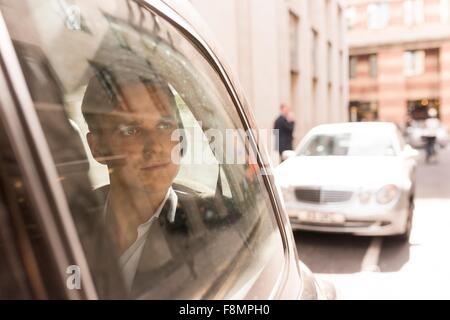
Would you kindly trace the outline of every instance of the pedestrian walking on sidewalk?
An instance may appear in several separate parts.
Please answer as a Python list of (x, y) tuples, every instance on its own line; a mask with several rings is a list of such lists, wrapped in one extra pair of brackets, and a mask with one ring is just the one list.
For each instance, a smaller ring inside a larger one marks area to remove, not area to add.
[(274, 129), (278, 131), (279, 136), (279, 140), (277, 143), (277, 147), (280, 157), (280, 161), (283, 160), (281, 156), (284, 151), (289, 150), (293, 150), (293, 133), (295, 125), (294, 117), (290, 107), (286, 104), (282, 103), (280, 107), (280, 115), (276, 120), (274, 124)]

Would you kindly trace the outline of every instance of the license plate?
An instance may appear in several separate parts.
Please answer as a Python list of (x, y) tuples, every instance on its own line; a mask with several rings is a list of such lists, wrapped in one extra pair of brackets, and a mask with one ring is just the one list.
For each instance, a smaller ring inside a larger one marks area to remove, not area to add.
[(325, 212), (305, 211), (303, 211), (298, 214), (297, 218), (302, 222), (311, 222), (315, 223), (332, 224), (341, 224), (345, 222), (345, 218), (342, 214)]

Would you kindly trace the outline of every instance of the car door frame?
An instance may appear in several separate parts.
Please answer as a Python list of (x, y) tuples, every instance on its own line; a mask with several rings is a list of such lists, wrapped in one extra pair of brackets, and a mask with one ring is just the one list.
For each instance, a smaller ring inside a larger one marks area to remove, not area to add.
[[(55, 259), (45, 262), (54, 264), (59, 273), (54, 275), (49, 275), (54, 287), (58, 288), (58, 295), (54, 292), (48, 292), (49, 297), (76, 299), (97, 299), (97, 294), (95, 288), (82, 247), (61, 186), (58, 181), (58, 177), (51, 153), (35, 110), (34, 105), (8, 31), (2, 12), (0, 12), (0, 118), (13, 149), (15, 157), (21, 173), (29, 199), (34, 209), (38, 224)], [(66, 285), (68, 276), (65, 270), (72, 265), (78, 265), (82, 271), (81, 284), (81, 289), (71, 289)]]

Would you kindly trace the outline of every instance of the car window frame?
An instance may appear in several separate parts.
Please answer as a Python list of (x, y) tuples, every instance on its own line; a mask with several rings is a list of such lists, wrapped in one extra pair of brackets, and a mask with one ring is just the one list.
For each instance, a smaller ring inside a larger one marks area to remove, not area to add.
[[(12, 267), (11, 274), (6, 275), (13, 279), (17, 296), (14, 298), (23, 299), (30, 299), (33, 295), (38, 298), (45, 298), (46, 294), (42, 287), (41, 279), (35, 279), (36, 281), (29, 275), (34, 272), (40, 272), (34, 268), (30, 271), (30, 267), (26, 268), (25, 266), (26, 262), (24, 261), (22, 251), (24, 247), (29, 248), (30, 240), (26, 235), (21, 237), (26, 232), (25, 227), (20, 218), (13, 219), (14, 210), (10, 208), (6, 207), (6, 200), (2, 194), (0, 194), (0, 241), (8, 241), (9, 243), (5, 245), (4, 252), (6, 259)], [(5, 296), (0, 293), (1, 299), (8, 299), (11, 297)], [(34, 256), (29, 255), (30, 261), (35, 262)], [(4, 130), (0, 130), (0, 134), (4, 134)], [(20, 231), (16, 232), (18, 228)]]
[[(7, 100), (5, 95), (9, 95), (12, 102), (7, 105), (16, 115), (15, 127), (26, 133), (16, 137), (18, 130), (12, 130), (11, 135), (15, 138), (13, 142), (21, 141), (24, 151), (17, 153), (17, 157), (24, 170), (26, 181), (30, 183), (28, 191), (33, 199), (41, 204), (35, 208), (37, 213), (45, 223), (43, 227), (54, 232), (54, 238), (49, 243), (59, 242), (61, 245), (53, 248), (61, 261), (75, 260), (83, 268), (89, 270), (84, 252), (61, 185), (57, 181), (56, 167), (40, 123), (16, 53), (14, 48), (1, 12), (0, 13), (0, 60), (1, 66), (0, 71), (7, 80), (10, 88), (10, 93), (0, 92), (0, 110), (7, 107), (2, 102)], [(166, 3), (156, 0), (139, 0), (138, 4), (166, 21), (190, 43), (218, 76), (225, 88), (231, 100), (243, 127), (249, 134), (250, 145), (262, 174), (262, 179), (272, 205), (271, 212), (274, 216), (281, 239), (285, 258), (282, 264), (282, 269), (273, 288), (272, 294), (267, 298), (271, 299), (281, 296), (283, 289), (283, 285), (287, 282), (289, 273), (293, 271), (300, 275), (300, 269), (296, 262), (296, 270), (292, 270), (292, 259), (297, 262), (298, 258), (289, 221), (284, 213), (282, 200), (272, 175), (267, 154), (260, 147), (253, 131), (256, 127), (252, 116), (246, 108), (246, 102), (237, 89), (226, 69), (212, 49), (188, 21)], [(83, 298), (94, 299), (98, 298), (95, 287), (90, 274), (85, 277), (83, 272), (83, 284), (81, 290), (66, 292), (68, 298)], [(33, 164), (26, 170), (27, 159), (33, 159)], [(38, 189), (32, 186), (40, 185)], [(43, 190), (47, 191), (46, 195)]]

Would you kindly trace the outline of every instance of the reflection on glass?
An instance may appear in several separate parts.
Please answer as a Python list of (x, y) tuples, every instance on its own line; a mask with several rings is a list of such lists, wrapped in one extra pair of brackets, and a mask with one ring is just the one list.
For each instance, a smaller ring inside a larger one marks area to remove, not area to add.
[(322, 135), (316, 135), (311, 138), (300, 152), (300, 155), (311, 156), (395, 156), (396, 154), (392, 144), (392, 138), (388, 136), (378, 135), (368, 133), (358, 132), (356, 133), (346, 133), (330, 135), (320, 134)]
[[(191, 146), (204, 145), (206, 158), (215, 159), (217, 150), (212, 150), (205, 135), (197, 139), (181, 136), (179, 140), (172, 139), (175, 130), (192, 128), (224, 130), (243, 129), (238, 115), (220, 79), (190, 43), (163, 21), (156, 24), (155, 16), (132, 1), (65, 1), (66, 6), (76, 6), (84, 28), (68, 28), (57, 1), (3, 1), (0, 6), (12, 36), (34, 103), (46, 137), (99, 294), (101, 298), (241, 298), (248, 295), (253, 298), (268, 296), (264, 289), (252, 294), (252, 286), (267, 269), (275, 270), (263, 281), (276, 283), (283, 264), (283, 247), (268, 197), (258, 167), (247, 164), (223, 164), (219, 161), (195, 164), (186, 160)], [(248, 145), (244, 151), (249, 155), (253, 152)]]

